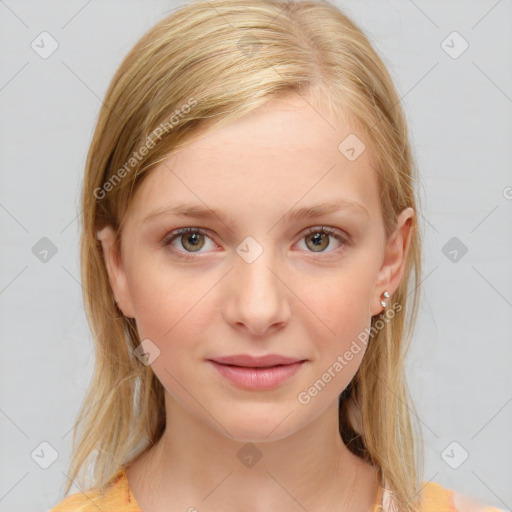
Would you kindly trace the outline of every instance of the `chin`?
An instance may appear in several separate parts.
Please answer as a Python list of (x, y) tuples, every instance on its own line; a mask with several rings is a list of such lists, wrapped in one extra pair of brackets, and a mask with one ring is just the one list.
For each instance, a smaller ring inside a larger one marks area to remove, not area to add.
[(292, 433), (288, 431), (267, 429), (253, 426), (242, 425), (238, 428), (228, 429), (231, 434), (230, 439), (243, 443), (264, 443), (276, 441), (287, 437)]
[(294, 409), (285, 407), (278, 405), (265, 407), (259, 404), (261, 406), (250, 409), (239, 407), (235, 408), (228, 414), (219, 414), (214, 417), (221, 418), (220, 425), (216, 423), (210, 425), (220, 433), (236, 441), (246, 443), (263, 443), (275, 441), (288, 437), (301, 428), (301, 425), (297, 422), (298, 418), (297, 414), (289, 414)]

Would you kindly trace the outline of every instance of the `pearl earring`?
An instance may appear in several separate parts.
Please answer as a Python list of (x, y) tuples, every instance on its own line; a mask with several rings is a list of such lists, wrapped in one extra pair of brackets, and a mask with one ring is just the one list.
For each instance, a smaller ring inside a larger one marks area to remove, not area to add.
[[(385, 298), (389, 298), (390, 296), (388, 292), (386, 291), (385, 290), (383, 294), (382, 294)], [(385, 309), (386, 305), (386, 302), (383, 300), (381, 300), (381, 304)]]

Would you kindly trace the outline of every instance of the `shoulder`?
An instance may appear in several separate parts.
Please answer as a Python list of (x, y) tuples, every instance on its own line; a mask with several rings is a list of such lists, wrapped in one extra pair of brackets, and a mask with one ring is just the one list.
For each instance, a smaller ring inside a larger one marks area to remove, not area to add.
[(62, 499), (59, 503), (49, 510), (49, 512), (96, 512), (100, 511), (105, 512), (140, 512), (140, 508), (131, 498), (127, 484), (124, 473), (120, 472), (112, 481), (103, 496), (98, 490), (93, 489), (86, 491), (72, 494)]
[(484, 503), (472, 496), (455, 490), (446, 488), (437, 482), (424, 482), (423, 491), (423, 497), (421, 505), (422, 512), (512, 512), (505, 509), (495, 507)]

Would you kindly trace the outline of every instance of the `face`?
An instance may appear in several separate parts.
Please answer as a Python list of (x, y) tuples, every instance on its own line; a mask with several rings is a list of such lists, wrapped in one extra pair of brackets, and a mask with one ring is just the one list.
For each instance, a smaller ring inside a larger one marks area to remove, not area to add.
[[(279, 439), (307, 425), (334, 403), (356, 373), (367, 348), (359, 339), (371, 324), (371, 317), (384, 310), (380, 303), (385, 289), (392, 295), (400, 283), (409, 239), (410, 208), (402, 212), (397, 230), (388, 241), (385, 237), (377, 176), (369, 149), (350, 161), (337, 147), (354, 130), (296, 96), (291, 96), (268, 104), (264, 108), (189, 145), (154, 168), (137, 191), (123, 230), (121, 255), (110, 252), (114, 233), (109, 226), (99, 233), (107, 259), (107, 268), (115, 297), (125, 316), (135, 319), (140, 338), (145, 341), (152, 368), (166, 390), (168, 403), (177, 411), (185, 411), (210, 428), (242, 441)], [(301, 362), (276, 369), (236, 369), (210, 361), (233, 355), (263, 356), (274, 353)], [(317, 217), (307, 210), (325, 203), (335, 206)]]

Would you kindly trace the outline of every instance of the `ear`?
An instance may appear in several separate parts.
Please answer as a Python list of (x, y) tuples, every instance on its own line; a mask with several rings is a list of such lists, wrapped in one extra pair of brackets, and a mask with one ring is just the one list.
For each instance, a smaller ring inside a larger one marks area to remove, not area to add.
[(96, 238), (101, 241), (103, 254), (111, 288), (118, 307), (127, 318), (135, 318), (134, 310), (130, 292), (128, 285), (125, 271), (122, 265), (121, 256), (115, 242), (115, 237), (116, 233), (111, 225), (107, 225), (96, 233)]
[[(391, 298), (399, 286), (406, 267), (406, 260), (412, 236), (411, 226), (415, 213), (413, 208), (407, 206), (399, 215), (397, 219), (397, 228), (390, 237), (386, 245), (386, 250), (384, 260), (379, 272), (375, 285), (375, 290), (371, 305), (370, 315), (373, 316), (382, 312), (385, 308), (381, 305), (382, 295), (387, 290)], [(389, 301), (387, 307), (391, 304)]]

